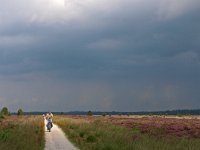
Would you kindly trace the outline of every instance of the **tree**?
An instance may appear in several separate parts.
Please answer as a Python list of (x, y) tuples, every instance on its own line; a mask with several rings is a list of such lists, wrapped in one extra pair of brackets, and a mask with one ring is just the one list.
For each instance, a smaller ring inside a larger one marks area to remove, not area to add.
[(18, 109), (17, 114), (19, 116), (24, 114), (22, 113), (24, 113), (22, 109)]
[(6, 116), (9, 115), (9, 112), (7, 107), (3, 107), (1, 111), (1, 114)]
[(103, 113), (102, 116), (105, 117), (106, 115), (106, 113)]
[(88, 111), (87, 115), (90, 116), (94, 115), (93, 114), (92, 111)]

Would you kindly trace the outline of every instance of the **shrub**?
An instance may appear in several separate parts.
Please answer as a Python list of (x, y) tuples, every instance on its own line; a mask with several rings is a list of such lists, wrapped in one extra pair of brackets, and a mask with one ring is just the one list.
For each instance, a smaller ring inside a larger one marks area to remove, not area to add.
[(102, 116), (105, 117), (106, 115), (106, 113), (103, 113)]
[(18, 116), (23, 115), (23, 110), (21, 109), (20, 108), (17, 112), (17, 114)]
[(1, 111), (1, 114), (4, 115), (8, 116), (9, 114), (8, 108), (7, 107), (3, 107)]
[(89, 136), (88, 136), (86, 140), (88, 141), (86, 142), (96, 142), (96, 140), (97, 140), (95, 136), (91, 135)]
[(85, 134), (85, 132), (81, 131), (79, 134), (79, 136), (83, 138)]
[(93, 114), (92, 111), (88, 111), (87, 115), (90, 116), (94, 115)]

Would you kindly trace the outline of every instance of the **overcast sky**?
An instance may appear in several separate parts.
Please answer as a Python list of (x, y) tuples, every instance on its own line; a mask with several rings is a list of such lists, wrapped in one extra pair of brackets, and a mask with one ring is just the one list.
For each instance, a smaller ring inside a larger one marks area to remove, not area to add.
[(0, 107), (6, 106), (12, 111), (16, 111), (19, 107), (26, 111), (62, 111), (83, 110), (112, 111), (144, 111), (178, 109), (193, 109), (200, 108), (200, 20), (199, 16), (200, 12), (200, 0), (27, 0), (0, 0), (1, 3), (0, 8)]

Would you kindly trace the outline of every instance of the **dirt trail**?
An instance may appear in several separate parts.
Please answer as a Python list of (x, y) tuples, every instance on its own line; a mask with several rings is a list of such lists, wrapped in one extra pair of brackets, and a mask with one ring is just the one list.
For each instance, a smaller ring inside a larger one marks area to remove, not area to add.
[(48, 132), (46, 128), (46, 119), (45, 122), (45, 138), (46, 142), (45, 146), (45, 150), (78, 150), (74, 145), (73, 146), (66, 137), (64, 133), (58, 126), (54, 124), (52, 129), (51, 132)]

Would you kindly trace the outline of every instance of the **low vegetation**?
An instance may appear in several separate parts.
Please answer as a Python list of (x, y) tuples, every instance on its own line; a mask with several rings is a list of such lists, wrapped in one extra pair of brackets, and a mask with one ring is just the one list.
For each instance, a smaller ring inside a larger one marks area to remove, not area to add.
[[(78, 117), (56, 116), (53, 121), (58, 124), (63, 130), (71, 141), (82, 150), (199, 150), (200, 144), (200, 138), (198, 137), (192, 138), (194, 137), (178, 137), (175, 135), (170, 134), (165, 136), (161, 136), (165, 131), (161, 128), (156, 127), (156, 126), (147, 132), (144, 132), (140, 126), (136, 126), (128, 127), (123, 125), (123, 122), (121, 122), (122, 125), (116, 124), (110, 121), (110, 117), (95, 117), (91, 116), (87, 117)], [(120, 118), (116, 118), (117, 121)], [(189, 128), (185, 128), (186, 131)], [(140, 121), (142, 122), (142, 118)], [(133, 119), (128, 120), (134, 120)]]
[(8, 116), (0, 121), (0, 150), (43, 150), (44, 148), (44, 127), (43, 118), (38, 116), (19, 116), (21, 117), (15, 116)]

